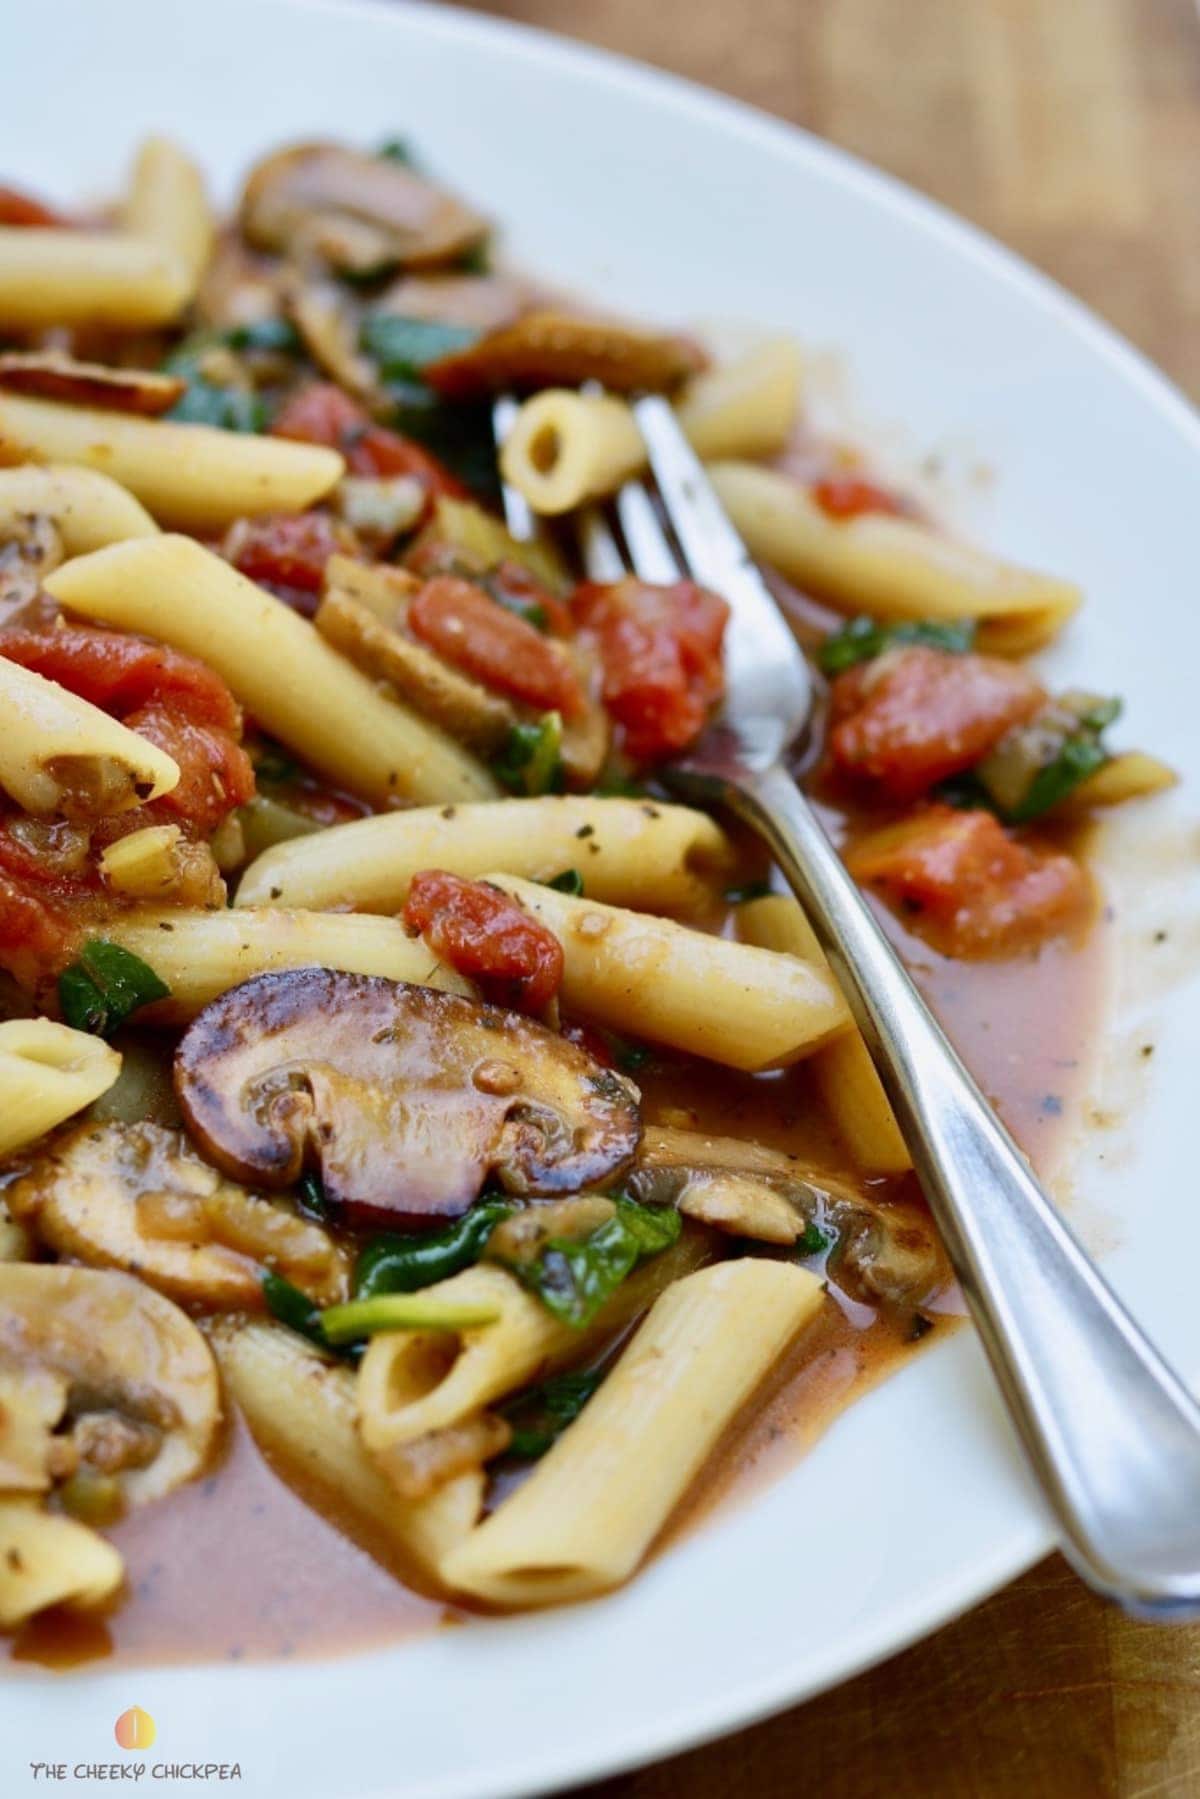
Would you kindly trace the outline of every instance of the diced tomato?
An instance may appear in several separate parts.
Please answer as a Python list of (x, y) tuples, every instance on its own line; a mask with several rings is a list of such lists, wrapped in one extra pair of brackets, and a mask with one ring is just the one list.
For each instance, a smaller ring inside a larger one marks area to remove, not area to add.
[(31, 991), (44, 973), (55, 972), (70, 959), (81, 916), (100, 889), (95, 864), (87, 855), (88, 833), (79, 827), (16, 816), (0, 822), (0, 965)]
[(34, 198), (16, 189), (0, 185), (0, 226), (21, 227), (47, 227), (62, 226), (68, 222), (64, 217)]
[(240, 712), (223, 679), (199, 660), (163, 645), (126, 635), (86, 626), (60, 626), (52, 630), (36, 631), (15, 627), (0, 632), (0, 654), (56, 682), (114, 716), (122, 718), (153, 700), (170, 700), (171, 707), (195, 722), (233, 733), (240, 729)]
[(574, 622), (570, 609), (526, 568), (516, 561), (503, 560), (488, 572), (489, 591), (498, 592), (502, 602), (507, 600), (519, 611), (539, 609), (544, 618), (546, 627), (554, 636), (569, 637), (574, 633)]
[(537, 628), (507, 610), (473, 582), (458, 576), (440, 575), (427, 582), (408, 604), (408, 621), (412, 632), (448, 661), (491, 688), (510, 695), (543, 711), (558, 710), (567, 718), (578, 716), (584, 709), (584, 697), (578, 675), (564, 651), (547, 640)]
[(245, 751), (227, 733), (198, 724), (176, 712), (168, 702), (156, 702), (128, 715), (122, 722), (172, 757), (181, 770), (177, 787), (141, 809), (145, 822), (183, 823), (198, 837), (209, 838), (230, 811), (248, 802), (256, 792), (253, 766)]
[(319, 592), (328, 560), (340, 548), (332, 519), (325, 513), (304, 513), (295, 515), (271, 514), (236, 521), (225, 537), (221, 553), (245, 576), (255, 581), (299, 589), (309, 593)]
[(1031, 947), (1078, 924), (1088, 913), (1092, 891), (1087, 871), (1070, 856), (1019, 842), (990, 813), (935, 806), (859, 841), (845, 858), (855, 879), (881, 893), (917, 931), (950, 956), (977, 957), (1009, 953)]
[(975, 764), (1014, 726), (1030, 718), (1045, 702), (1044, 690), (1028, 672), (1014, 663), (973, 654), (955, 654), (923, 646), (893, 649), (838, 676), (833, 684), (830, 745), (834, 765), (845, 773), (878, 785), (891, 798), (904, 801), (918, 797), (938, 782)]
[(873, 482), (857, 476), (832, 476), (818, 480), (811, 485), (810, 491), (813, 499), (828, 516), (842, 521), (870, 513), (879, 513), (897, 516), (911, 516), (914, 510), (904, 498)]
[(603, 667), (602, 697), (608, 710), (623, 729), (626, 751), (639, 762), (650, 762), (681, 752), (699, 736), (710, 710), (723, 694), (722, 644), (729, 611), (723, 599), (689, 581), (656, 587), (631, 578), (611, 585), (586, 584), (577, 589), (571, 605), (578, 624), (594, 637)]
[(432, 951), (463, 975), (477, 982), (486, 1000), (509, 1008), (539, 1013), (555, 995), (563, 977), (563, 951), (556, 936), (504, 894), (482, 882), (466, 880), (447, 872), (432, 870), (419, 873), (413, 878), (403, 913), (404, 923), (413, 934), (423, 934)]
[(352, 474), (381, 477), (408, 474), (418, 479), (430, 495), (469, 498), (469, 490), (431, 454), (414, 441), (373, 422), (365, 409), (333, 383), (314, 382), (299, 390), (284, 405), (271, 426), (273, 435), (335, 448), (343, 455)]

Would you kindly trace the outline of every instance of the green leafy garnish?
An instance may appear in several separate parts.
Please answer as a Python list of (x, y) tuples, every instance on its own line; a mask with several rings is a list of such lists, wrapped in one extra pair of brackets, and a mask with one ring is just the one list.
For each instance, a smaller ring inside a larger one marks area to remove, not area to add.
[(360, 334), (360, 347), (375, 360), (384, 381), (403, 381), (420, 380), (423, 369), (444, 356), (468, 347), (478, 340), (480, 334), (477, 329), (378, 311), (363, 319)]
[(584, 881), (579, 869), (569, 867), (545, 883), (549, 888), (571, 896), (581, 896), (584, 892)]
[(731, 904), (740, 904), (770, 896), (772, 892), (771, 881), (763, 879), (749, 882), (742, 885), (729, 887), (724, 892), (724, 899)]
[[(988, 805), (1005, 823), (1027, 823), (1055, 809), (1072, 791), (1111, 759), (1102, 732), (1121, 713), (1120, 699), (1069, 693), (1052, 702), (1028, 723), (1015, 727), (959, 784), (959, 792), (969, 794), (973, 785), (977, 796), (974, 803)], [(942, 796), (961, 804), (961, 799), (943, 790)]]
[(498, 780), (511, 792), (534, 796), (562, 790), (563, 770), (561, 755), (562, 727), (561, 715), (553, 710), (534, 723), (518, 723), (512, 727), (504, 744), (492, 764), (492, 769)]
[(385, 140), (374, 153), (379, 158), (395, 162), (415, 171), (420, 167), (409, 140), (398, 136)]
[(267, 410), (261, 397), (251, 389), (215, 385), (201, 377), (191, 379), (185, 392), (165, 416), (172, 421), (206, 425), (233, 432), (253, 434), (264, 431), (267, 423)]
[(310, 1172), (302, 1175), (297, 1185), (298, 1208), (304, 1215), (322, 1222), (329, 1220), (331, 1209), (319, 1176)]
[(681, 1218), (673, 1207), (650, 1208), (619, 1194), (614, 1215), (581, 1240), (551, 1239), (532, 1262), (511, 1264), (512, 1271), (559, 1321), (577, 1329), (587, 1326), (639, 1262), (672, 1246), (681, 1232)]
[(329, 1306), (318, 1314), (323, 1340), (336, 1346), (346, 1344), (379, 1331), (404, 1329), (442, 1331), (476, 1328), (491, 1325), (499, 1319), (500, 1312), (493, 1306), (461, 1304), (457, 1305), (418, 1294), (390, 1293)]
[(266, 1306), (276, 1319), (320, 1347), (328, 1348), (328, 1341), (321, 1327), (321, 1310), (304, 1292), (279, 1274), (268, 1270), (263, 1273), (261, 1285)]
[(293, 780), (300, 772), (298, 763), (279, 745), (269, 741), (253, 763), (257, 782), (281, 785)]
[(257, 351), (299, 356), (304, 346), (297, 328), (287, 319), (276, 315), (229, 328), (219, 334), (219, 340), (235, 351)]
[(796, 1240), (794, 1246), (795, 1253), (801, 1260), (825, 1255), (836, 1241), (836, 1234), (825, 1230), (818, 1224), (811, 1220), (806, 1223), (804, 1230)]
[(648, 1046), (621, 1039), (613, 1038), (613, 1056), (621, 1070), (631, 1073), (636, 1073), (652, 1059), (653, 1052)]
[(476, 1262), (494, 1228), (512, 1214), (513, 1208), (507, 1201), (485, 1200), (460, 1219), (438, 1232), (405, 1234), (389, 1233), (370, 1238), (358, 1255), (354, 1273), (353, 1292), (355, 1300), (365, 1300), (383, 1294), (413, 1292), (452, 1276)]
[(512, 1427), (513, 1435), (507, 1453), (523, 1460), (539, 1459), (551, 1447), (561, 1433), (578, 1415), (604, 1378), (605, 1368), (565, 1372), (548, 1380), (540, 1387), (518, 1397), (499, 1410)]
[(1012, 823), (1028, 822), (1053, 809), (1075, 788), (1109, 760), (1109, 754), (1096, 732), (1084, 730), (1065, 739), (1055, 759), (1037, 771), (1018, 805), (1008, 810), (1004, 815)]
[(268, 421), (267, 405), (251, 385), (230, 384), (212, 379), (210, 359), (215, 351), (260, 352), (299, 354), (303, 346), (296, 328), (284, 317), (272, 317), (218, 331), (203, 331), (186, 338), (162, 361), (162, 370), (187, 380), (187, 389), (166, 416), (173, 421), (203, 424), (235, 432), (256, 433), (264, 431)]
[(57, 989), (64, 1020), (74, 1028), (107, 1037), (140, 1007), (169, 996), (171, 990), (143, 960), (120, 945), (97, 937), (84, 945), (77, 959), (60, 973)]
[(858, 616), (824, 640), (817, 653), (818, 663), (825, 674), (836, 674), (860, 662), (876, 658), (886, 650), (898, 645), (921, 645), (953, 653), (964, 653), (972, 647), (976, 632), (975, 621), (913, 621), (892, 625), (880, 625), (868, 616)]
[(387, 422), (399, 432), (418, 441), (472, 489), (485, 503), (494, 503), (499, 493), (495, 444), (488, 405), (446, 401), (422, 380), (389, 380), (384, 386), (391, 408)]

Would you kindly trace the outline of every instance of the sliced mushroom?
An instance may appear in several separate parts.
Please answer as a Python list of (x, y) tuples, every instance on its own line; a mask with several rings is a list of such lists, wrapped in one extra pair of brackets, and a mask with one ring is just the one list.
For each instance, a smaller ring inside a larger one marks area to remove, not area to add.
[(333, 502), (343, 522), (378, 554), (386, 554), (400, 535), (412, 529), (426, 509), (427, 493), (420, 481), (410, 474), (387, 477), (345, 476), (339, 483), (333, 495)]
[(357, 329), (342, 292), (333, 282), (298, 276), (286, 285), (286, 307), (316, 366), (346, 390), (360, 398), (369, 399), (375, 395), (376, 381), (374, 366), (357, 349)]
[(393, 1445), (374, 1454), (373, 1459), (386, 1475), (402, 1499), (412, 1502), (425, 1499), (455, 1478), (477, 1470), (507, 1448), (513, 1437), (512, 1425), (496, 1413), (483, 1411), (458, 1423), (429, 1433), (412, 1441)]
[(425, 266), (448, 262), (470, 250), (488, 234), (488, 221), (462, 201), (397, 162), (364, 154), (327, 141), (297, 145), (273, 154), (253, 170), (244, 189), (240, 214), (243, 231), (252, 245), (301, 256), (315, 252), (342, 270), (366, 275), (398, 265)]
[(795, 1241), (809, 1223), (825, 1231), (833, 1243), (828, 1268), (842, 1287), (869, 1303), (881, 1302), (901, 1310), (918, 1305), (951, 1282), (949, 1263), (927, 1212), (909, 1202), (878, 1203), (823, 1172), (807, 1170), (795, 1157), (748, 1142), (652, 1125), (645, 1130), (637, 1168), (623, 1180), (627, 1191), (651, 1204), (676, 1203), (680, 1209), (721, 1229), (771, 1242), (789, 1241), (781, 1232), (786, 1220), (777, 1206), (766, 1206), (765, 1193), (770, 1192), (792, 1209), (797, 1222), (790, 1241)]
[(45, 1608), (56, 1605), (89, 1608), (102, 1604), (118, 1590), (124, 1577), (124, 1564), (118, 1551), (102, 1537), (74, 1519), (44, 1510), (35, 1499), (6, 1495), (0, 1498), (0, 1629), (11, 1631)]
[(511, 1194), (548, 1196), (576, 1191), (620, 1173), (636, 1152), (640, 1134), (637, 1090), (572, 1043), (521, 1015), (407, 983), (312, 968), (263, 975), (227, 992), (205, 1009), (185, 1033), (176, 1055), (176, 1088), (190, 1128), (215, 1162), (236, 1177), (274, 1188), (294, 1184), (306, 1166), (319, 1170), (327, 1199), (359, 1213), (403, 1216), (419, 1227), (467, 1210), (489, 1176)]
[(123, 1433), (123, 1441), (139, 1447), (115, 1473), (123, 1500), (138, 1505), (160, 1497), (196, 1474), (209, 1457), (219, 1420), (218, 1382), (211, 1352), (197, 1328), (180, 1309), (135, 1278), (119, 1272), (62, 1265), (0, 1264), (0, 1360), (38, 1380), (46, 1373), (66, 1380), (66, 1417), (77, 1429), (84, 1418), (91, 1420), (81, 1439), (95, 1438), (95, 1414), (114, 1414), (135, 1430)]
[(227, 1181), (199, 1157), (182, 1133), (153, 1123), (83, 1125), (58, 1141), (10, 1190), (13, 1214), (31, 1224), (42, 1241), (57, 1252), (96, 1266), (126, 1269), (183, 1303), (219, 1310), (261, 1308), (263, 1268), (276, 1270), (322, 1305), (345, 1297), (348, 1283), (347, 1259), (325, 1230), (280, 1201), (261, 1197)]
[(613, 392), (671, 391), (707, 366), (707, 357), (694, 341), (679, 335), (641, 331), (617, 322), (545, 310), (531, 312), (472, 344), (425, 366), (422, 377), (445, 397), (461, 399), (512, 388), (533, 389), (555, 385), (576, 386), (593, 379)]
[(104, 364), (81, 361), (59, 351), (13, 352), (0, 353), (0, 388), (50, 400), (152, 417), (165, 413), (178, 401), (188, 384), (183, 378), (151, 371), (112, 367)]
[(42, 578), (53, 571), (62, 562), (64, 548), (60, 532), (49, 516), (38, 514), (5, 515), (0, 508), (0, 625), (34, 623), (30, 615), (39, 609), (39, 597)]
[(52, 1434), (66, 1411), (68, 1382), (62, 1374), (43, 1367), (23, 1369), (0, 1362), (0, 1492), (40, 1493), (48, 1490), (52, 1482)]
[(453, 668), (426, 647), (403, 634), (406, 598), (419, 584), (403, 571), (357, 563), (346, 557), (333, 557), (327, 566), (325, 594), (314, 621), (318, 631), (341, 653), (374, 679), (387, 681), (406, 702), (462, 742), (486, 755), (500, 748), (516, 720), (515, 710), (503, 699)]
[(490, 332), (513, 323), (534, 304), (534, 291), (529, 283), (509, 273), (491, 273), (484, 275), (456, 274), (405, 274), (381, 295), (375, 307), (376, 312)]

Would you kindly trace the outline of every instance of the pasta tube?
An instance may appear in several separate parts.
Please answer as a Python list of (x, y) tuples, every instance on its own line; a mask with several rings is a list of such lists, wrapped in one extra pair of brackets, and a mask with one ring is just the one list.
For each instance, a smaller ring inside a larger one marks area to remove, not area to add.
[(0, 227), (0, 330), (75, 327), (101, 327), (140, 330), (169, 324), (180, 314), (189, 296), (189, 279), (184, 269), (157, 244), (120, 233), (53, 227)]
[(1116, 754), (1070, 792), (1057, 810), (1062, 814), (1077, 814), (1096, 806), (1107, 807), (1162, 791), (1176, 784), (1179, 777), (1172, 768), (1158, 758), (1141, 751), (1130, 751)]
[(112, 1544), (88, 1527), (67, 1516), (46, 1512), (38, 1501), (24, 1497), (0, 1496), (0, 1629), (11, 1630), (48, 1606), (63, 1605), (88, 1608), (100, 1604), (118, 1590), (124, 1577), (124, 1561)]
[(0, 392), (0, 461), (77, 463), (107, 474), (131, 491), (161, 523), (200, 533), (221, 531), (237, 517), (273, 511), (298, 512), (328, 494), (344, 472), (343, 459), (333, 450), (267, 436), (226, 431), (210, 426), (149, 418)]
[(646, 448), (632, 414), (626, 404), (606, 394), (584, 394), (552, 387), (523, 403), (501, 449), (500, 462), (502, 477), (524, 495), (536, 513), (555, 516), (573, 509), (588, 500), (611, 493), (646, 463)]
[(0, 1024), (0, 1157), (34, 1142), (105, 1093), (115, 1082), (123, 1065), (120, 1054), (98, 1038), (45, 1018), (11, 1019)]
[(739, 462), (718, 462), (708, 469), (715, 489), (753, 555), (779, 569), (784, 576), (819, 593), (844, 611), (868, 613), (885, 621), (925, 618), (978, 620), (978, 648), (1000, 654), (1023, 655), (1050, 642), (1081, 603), (1080, 589), (1063, 579), (1024, 570), (909, 519), (875, 513), (838, 521), (828, 516), (801, 486), (780, 473)]
[(324, 641), (309, 622), (193, 540), (175, 535), (112, 546), (58, 568), (44, 585), (63, 606), (91, 619), (152, 636), (199, 657), (216, 670), (263, 727), (324, 774), (383, 805), (401, 798), (442, 802), (485, 797), (497, 790), (486, 770), (447, 736), (387, 696)]
[(197, 165), (169, 139), (153, 136), (143, 143), (135, 161), (123, 215), (124, 228), (132, 237), (156, 246), (186, 279), (186, 298), (192, 298), (213, 251), (214, 225), (205, 192), (203, 177)]
[(5, 721), (0, 736), (0, 786), (25, 810), (34, 814), (62, 811), (71, 816), (94, 817), (125, 811), (175, 789), (181, 770), (172, 758), (148, 740), (57, 683), (0, 656), (0, 703)]
[(686, 807), (625, 799), (550, 796), (439, 808), (425, 807), (355, 821), (267, 849), (243, 874), (236, 903), (258, 905), (273, 897), (284, 904), (318, 908), (351, 907), (384, 913), (402, 908), (413, 876), (423, 869), (443, 869), (464, 877), (478, 876), (497, 866), (535, 881), (546, 881), (572, 867), (579, 869), (588, 894), (601, 900), (667, 912), (686, 911), (712, 896), (712, 877), (726, 873), (732, 862), (732, 849), (720, 828), (708, 816)]
[(679, 423), (701, 459), (750, 458), (774, 455), (786, 446), (797, 419), (802, 363), (797, 345), (786, 337), (764, 341), (736, 360), (714, 366), (691, 380), (676, 406)]
[(786, 1262), (749, 1258), (717, 1264), (673, 1285), (662, 1295), (603, 1384), (518, 1491), (450, 1552), (442, 1564), (443, 1578), (450, 1587), (496, 1603), (533, 1606), (583, 1598), (613, 1588), (632, 1574), (722, 1434), (795, 1335), (814, 1317), (823, 1302), (823, 1284), (811, 1273)]
[(419, 940), (411, 938), (397, 920), (384, 917), (270, 909), (198, 911), (172, 908), (161, 911), (132, 911), (116, 915), (104, 925), (104, 937), (131, 951), (152, 968), (170, 989), (171, 998), (158, 1003), (158, 1016), (180, 1019), (192, 1016), (220, 994), (258, 974), (284, 968), (314, 966), (388, 977), (470, 996), (474, 989), (452, 970), (437, 961)]
[(619, 1031), (626, 1031), (748, 1072), (787, 1065), (846, 1029), (850, 1013), (829, 972), (793, 958), (691, 929), (670, 920), (604, 905), (495, 872), (486, 879), (508, 893), (559, 937), (565, 955), (561, 997), (568, 1008)]
[(364, 1451), (357, 1432), (354, 1374), (344, 1365), (331, 1365), (320, 1352), (285, 1327), (265, 1323), (221, 1324), (213, 1332), (213, 1348), (229, 1389), (266, 1456), (300, 1481), (318, 1509), (328, 1509), (339, 1523), (350, 1516), (369, 1548), (376, 1548), (412, 1567), (428, 1583), (451, 1548), (466, 1535), (480, 1513), (484, 1478), (478, 1471), (461, 1474), (422, 1500), (405, 1501)]
[(42, 466), (29, 465), (0, 469), (0, 537), (31, 516), (48, 516), (58, 532), (67, 556), (81, 555), (127, 538), (156, 535), (159, 527), (135, 497), (108, 476), (70, 464)]
[[(808, 1066), (825, 1107), (860, 1168), (876, 1174), (899, 1174), (913, 1166), (909, 1153), (861, 1034), (854, 1024), (815, 1053)], [(737, 928), (743, 940), (826, 968), (826, 960), (803, 910), (792, 897), (773, 895), (744, 904), (738, 911)]]

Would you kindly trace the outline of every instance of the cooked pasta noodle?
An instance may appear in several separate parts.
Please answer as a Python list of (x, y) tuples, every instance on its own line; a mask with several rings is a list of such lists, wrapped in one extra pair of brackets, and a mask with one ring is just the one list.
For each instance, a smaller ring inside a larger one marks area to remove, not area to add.
[(124, 811), (174, 790), (180, 778), (179, 766), (164, 751), (62, 686), (13, 661), (0, 656), (0, 701), (4, 708), (4, 728), (0, 735), (0, 788), (32, 814), (48, 814), (60, 810), (88, 817)]
[(677, 416), (694, 449), (705, 461), (720, 458), (749, 458), (774, 455), (786, 446), (795, 424), (798, 410), (802, 367), (799, 350), (790, 338), (773, 338), (760, 343), (735, 360), (714, 367), (693, 378), (677, 403)]
[(160, 245), (125, 234), (51, 227), (23, 228), (0, 226), (0, 329), (35, 330), (61, 326), (101, 327), (137, 330), (166, 325), (179, 316), (189, 297), (188, 273)]
[(156, 535), (158, 527), (151, 516), (133, 495), (107, 475), (69, 464), (40, 466), (29, 464), (0, 470), (0, 536), (9, 534), (27, 517), (47, 517), (58, 530), (66, 555), (79, 556), (127, 538)]
[[(443, 733), (388, 697), (326, 644), (309, 622), (210, 552), (183, 536), (165, 536), (111, 547), (66, 565), (47, 578), (46, 589), (67, 608), (94, 620), (153, 635), (209, 662), (265, 728), (329, 775), (384, 805), (400, 798), (451, 801), (488, 796), (495, 787), (484, 768)], [(162, 606), (163, 592), (170, 592), (171, 607)]]
[(1080, 590), (1065, 580), (1024, 570), (909, 519), (873, 513), (842, 520), (831, 518), (796, 482), (774, 471), (735, 461), (715, 463), (709, 472), (718, 494), (752, 553), (777, 567), (788, 578), (819, 593), (844, 610), (870, 613), (884, 620), (968, 618), (979, 621), (978, 647), (1003, 654), (1021, 656), (1050, 642), (1079, 607)]
[(0, 1494), (0, 1629), (13, 1630), (35, 1614), (54, 1604), (83, 1609), (99, 1606), (118, 1590), (124, 1578), (124, 1563), (118, 1551), (98, 1533), (72, 1518), (46, 1511), (38, 1500)]
[(782, 1066), (810, 1053), (845, 1028), (849, 1013), (829, 973), (789, 956), (707, 935), (672, 921), (597, 903), (495, 872), (486, 879), (514, 897), (559, 939), (564, 953), (563, 1002), (597, 1022), (712, 1059), (733, 1068), (753, 1070)]
[(257, 906), (269, 901), (315, 908), (340, 906), (384, 913), (402, 907), (413, 876), (424, 868), (442, 868), (463, 876), (480, 876), (494, 867), (541, 882), (577, 865), (588, 894), (599, 900), (663, 912), (685, 912), (712, 898), (716, 880), (731, 867), (732, 847), (718, 825), (706, 815), (681, 806), (614, 798), (548, 796), (445, 807), (425, 807), (358, 821), (276, 845), (257, 859), (242, 877), (236, 904)]
[(528, 500), (534, 511), (545, 516), (564, 513), (592, 498), (608, 494), (641, 468), (647, 455), (641, 435), (626, 404), (607, 395), (581, 394), (562, 389), (547, 389), (523, 404), (501, 450), (501, 474)]
[(158, 247), (167, 259), (181, 271), (187, 284), (186, 297), (191, 298), (211, 256), (214, 239), (214, 225), (205, 192), (203, 177), (194, 161), (168, 138), (152, 137), (143, 143), (135, 160), (121, 223), (130, 236)]
[(0, 1157), (36, 1141), (107, 1091), (117, 1079), (123, 1061), (119, 1053), (97, 1038), (45, 1018), (0, 1021)]
[(442, 1560), (441, 1574), (449, 1586), (500, 1604), (540, 1605), (584, 1598), (617, 1585), (633, 1572), (722, 1433), (795, 1335), (813, 1318), (823, 1302), (823, 1284), (805, 1270), (783, 1263), (746, 1258), (694, 1273), (665, 1291), (599, 1390), (523, 1485)]

